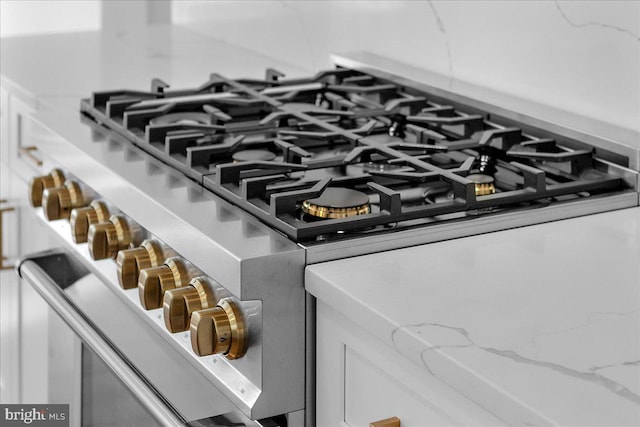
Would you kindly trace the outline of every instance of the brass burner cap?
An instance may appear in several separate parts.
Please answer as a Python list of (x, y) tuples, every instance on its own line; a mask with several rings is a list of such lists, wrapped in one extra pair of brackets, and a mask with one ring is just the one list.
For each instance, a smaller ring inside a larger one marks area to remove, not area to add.
[(495, 193), (495, 189), (494, 178), (488, 175), (482, 174), (471, 174), (466, 177), (475, 183), (475, 192), (476, 196), (481, 196), (493, 194)]
[(234, 152), (232, 156), (235, 163), (254, 161), (272, 161), (276, 158), (276, 154), (268, 150), (252, 149)]
[(302, 210), (306, 213), (314, 217), (328, 219), (343, 218), (366, 214), (370, 213), (369, 198), (365, 193), (351, 189), (330, 187), (325, 189), (321, 196), (313, 199), (305, 200), (302, 205)]

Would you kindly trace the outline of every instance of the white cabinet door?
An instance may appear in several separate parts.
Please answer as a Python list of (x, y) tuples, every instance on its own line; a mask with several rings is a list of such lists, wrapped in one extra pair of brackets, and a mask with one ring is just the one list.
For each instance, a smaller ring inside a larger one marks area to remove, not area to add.
[(20, 256), (52, 247), (52, 241), (49, 230), (34, 216), (34, 209), (27, 200), (28, 182), (33, 176), (45, 174), (44, 166), (40, 166), (29, 156), (21, 153), (20, 147), (28, 147), (29, 131), (29, 122), (33, 109), (2, 89), (2, 102), (0, 109), (2, 131), (0, 145), (0, 192), (2, 223), (1, 239), (2, 243), (2, 266), (8, 268), (0, 270), (0, 403), (32, 403), (47, 402), (47, 387), (42, 378), (46, 378), (42, 371), (46, 364), (47, 353), (48, 309), (39, 296), (32, 290), (22, 285), (12, 267)]
[[(17, 191), (12, 185), (15, 180), (5, 161), (5, 155), (8, 142), (5, 132), (6, 126), (6, 105), (3, 99), (2, 112), (2, 140), (0, 144), (2, 151), (2, 163), (0, 163), (0, 218), (1, 225), (0, 234), (1, 255), (0, 286), (0, 403), (18, 403), (20, 399), (20, 388), (19, 361), (20, 357), (19, 340), (19, 306), (20, 302), (18, 280), (12, 266), (19, 254), (18, 233), (18, 217), (19, 213)], [(7, 94), (3, 93), (3, 98)]]
[(459, 426), (500, 426), (505, 424), (433, 376), (427, 371), (402, 356), (386, 344), (369, 334), (342, 314), (318, 300), (317, 307), (317, 355), (316, 388), (317, 398), (316, 419), (318, 427), (338, 426), (367, 427), (369, 423), (394, 416), (400, 419), (402, 427)]

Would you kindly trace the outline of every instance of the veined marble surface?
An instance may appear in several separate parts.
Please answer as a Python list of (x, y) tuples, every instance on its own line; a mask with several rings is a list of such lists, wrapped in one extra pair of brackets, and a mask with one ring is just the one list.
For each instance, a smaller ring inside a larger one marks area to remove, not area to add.
[[(640, 2), (607, 0), (577, 1), (509, 1), (481, 0), (303, 1), (275, 0), (231, 2), (210, 2), (195, 0), (182, 0), (173, 4), (173, 21), (195, 31), (280, 58), (312, 70), (329, 66), (329, 53), (366, 51), (445, 76), (446, 86), (455, 91), (461, 84), (480, 86), (586, 117), (610, 123), (636, 132), (640, 129)], [(633, 146), (640, 147), (640, 140), (636, 139)]]
[(159, 78), (170, 84), (173, 89), (197, 87), (205, 82), (212, 71), (235, 78), (242, 77), (263, 77), (266, 69), (271, 66), (291, 75), (303, 75), (306, 71), (292, 64), (191, 31), (187, 28), (168, 25), (158, 25), (134, 30), (111, 33), (96, 31), (2, 38), (0, 44), (2, 59), (0, 66), (3, 86), (34, 108), (43, 109), (65, 108), (79, 109), (79, 99), (89, 97), (93, 91), (126, 89), (149, 90), (152, 78)]
[(640, 426), (640, 207), (612, 212), (326, 263), (308, 267), (305, 280), (307, 290), (341, 312), (411, 361), (512, 425), (617, 426)]

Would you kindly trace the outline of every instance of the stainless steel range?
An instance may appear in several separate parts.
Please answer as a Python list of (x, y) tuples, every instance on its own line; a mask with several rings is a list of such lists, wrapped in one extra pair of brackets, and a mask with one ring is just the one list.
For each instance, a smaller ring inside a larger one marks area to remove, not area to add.
[[(304, 268), (314, 263), (639, 205), (638, 152), (629, 148), (378, 71), (337, 68), (306, 78), (289, 80), (270, 68), (263, 79), (232, 79), (214, 73), (193, 89), (174, 89), (160, 80), (151, 81), (151, 88), (97, 92), (81, 102), (81, 118), (55, 114), (43, 117), (33, 132), (54, 167), (49, 175), (34, 178), (30, 188), (32, 204), (74, 253), (70, 258), (48, 253), (23, 262), (19, 272), (35, 284), (61, 315), (70, 310), (71, 323), (95, 352), (107, 351), (106, 364), (123, 377), (141, 379), (132, 387), (156, 420), (170, 425), (208, 418), (209, 424), (314, 425), (314, 299), (304, 291)], [(51, 286), (35, 277), (56, 261), (69, 264), (73, 275)], [(127, 327), (111, 327), (116, 315), (155, 339), (136, 343)], [(119, 306), (111, 314), (81, 291), (94, 286), (104, 307)], [(92, 274), (113, 293), (81, 281)], [(166, 352), (174, 359), (167, 361), (158, 354)]]

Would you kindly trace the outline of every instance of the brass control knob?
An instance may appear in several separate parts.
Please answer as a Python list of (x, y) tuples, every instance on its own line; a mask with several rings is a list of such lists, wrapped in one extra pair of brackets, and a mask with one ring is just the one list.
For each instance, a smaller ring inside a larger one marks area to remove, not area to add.
[(68, 219), (73, 208), (84, 206), (85, 202), (80, 185), (74, 181), (67, 181), (60, 187), (46, 188), (43, 193), (42, 200), (43, 211), (46, 219), (50, 221), (60, 219)]
[(126, 218), (121, 215), (112, 215), (108, 222), (93, 224), (89, 227), (88, 238), (88, 246), (91, 257), (95, 260), (99, 260), (109, 258), (116, 258), (118, 251), (129, 248), (132, 242), (133, 234), (130, 226)]
[(83, 243), (87, 242), (89, 226), (93, 224), (107, 222), (110, 214), (107, 207), (103, 202), (97, 201), (93, 201), (89, 206), (72, 209), (70, 216), (70, 224), (72, 232), (72, 237), (75, 243)]
[(119, 251), (116, 258), (118, 275), (118, 281), (123, 289), (131, 289), (137, 287), (139, 275), (141, 270), (153, 267), (157, 267), (163, 260), (163, 255), (162, 250), (159, 244), (151, 240), (144, 240), (140, 247)]
[(163, 306), (163, 298), (166, 291), (188, 285), (190, 278), (186, 265), (178, 258), (170, 258), (162, 265), (155, 267), (141, 270), (138, 279), (138, 284), (140, 301), (143, 307), (148, 310), (159, 308)]
[(64, 173), (59, 169), (52, 169), (48, 175), (34, 177), (29, 183), (29, 198), (30, 204), (34, 207), (38, 207), (42, 205), (43, 193), (45, 189), (63, 186), (65, 180)]
[(163, 311), (166, 328), (173, 333), (189, 330), (190, 319), (193, 312), (214, 307), (217, 301), (212, 289), (211, 285), (206, 277), (201, 276), (192, 279), (189, 285), (171, 290), (167, 290), (164, 294), (163, 303)]
[(237, 304), (228, 298), (222, 298), (216, 307), (194, 312), (191, 317), (190, 326), (190, 335), (193, 351), (200, 356), (215, 354), (222, 354), (229, 359), (236, 359), (241, 357), (246, 353), (248, 341), (247, 327), (242, 314)]

